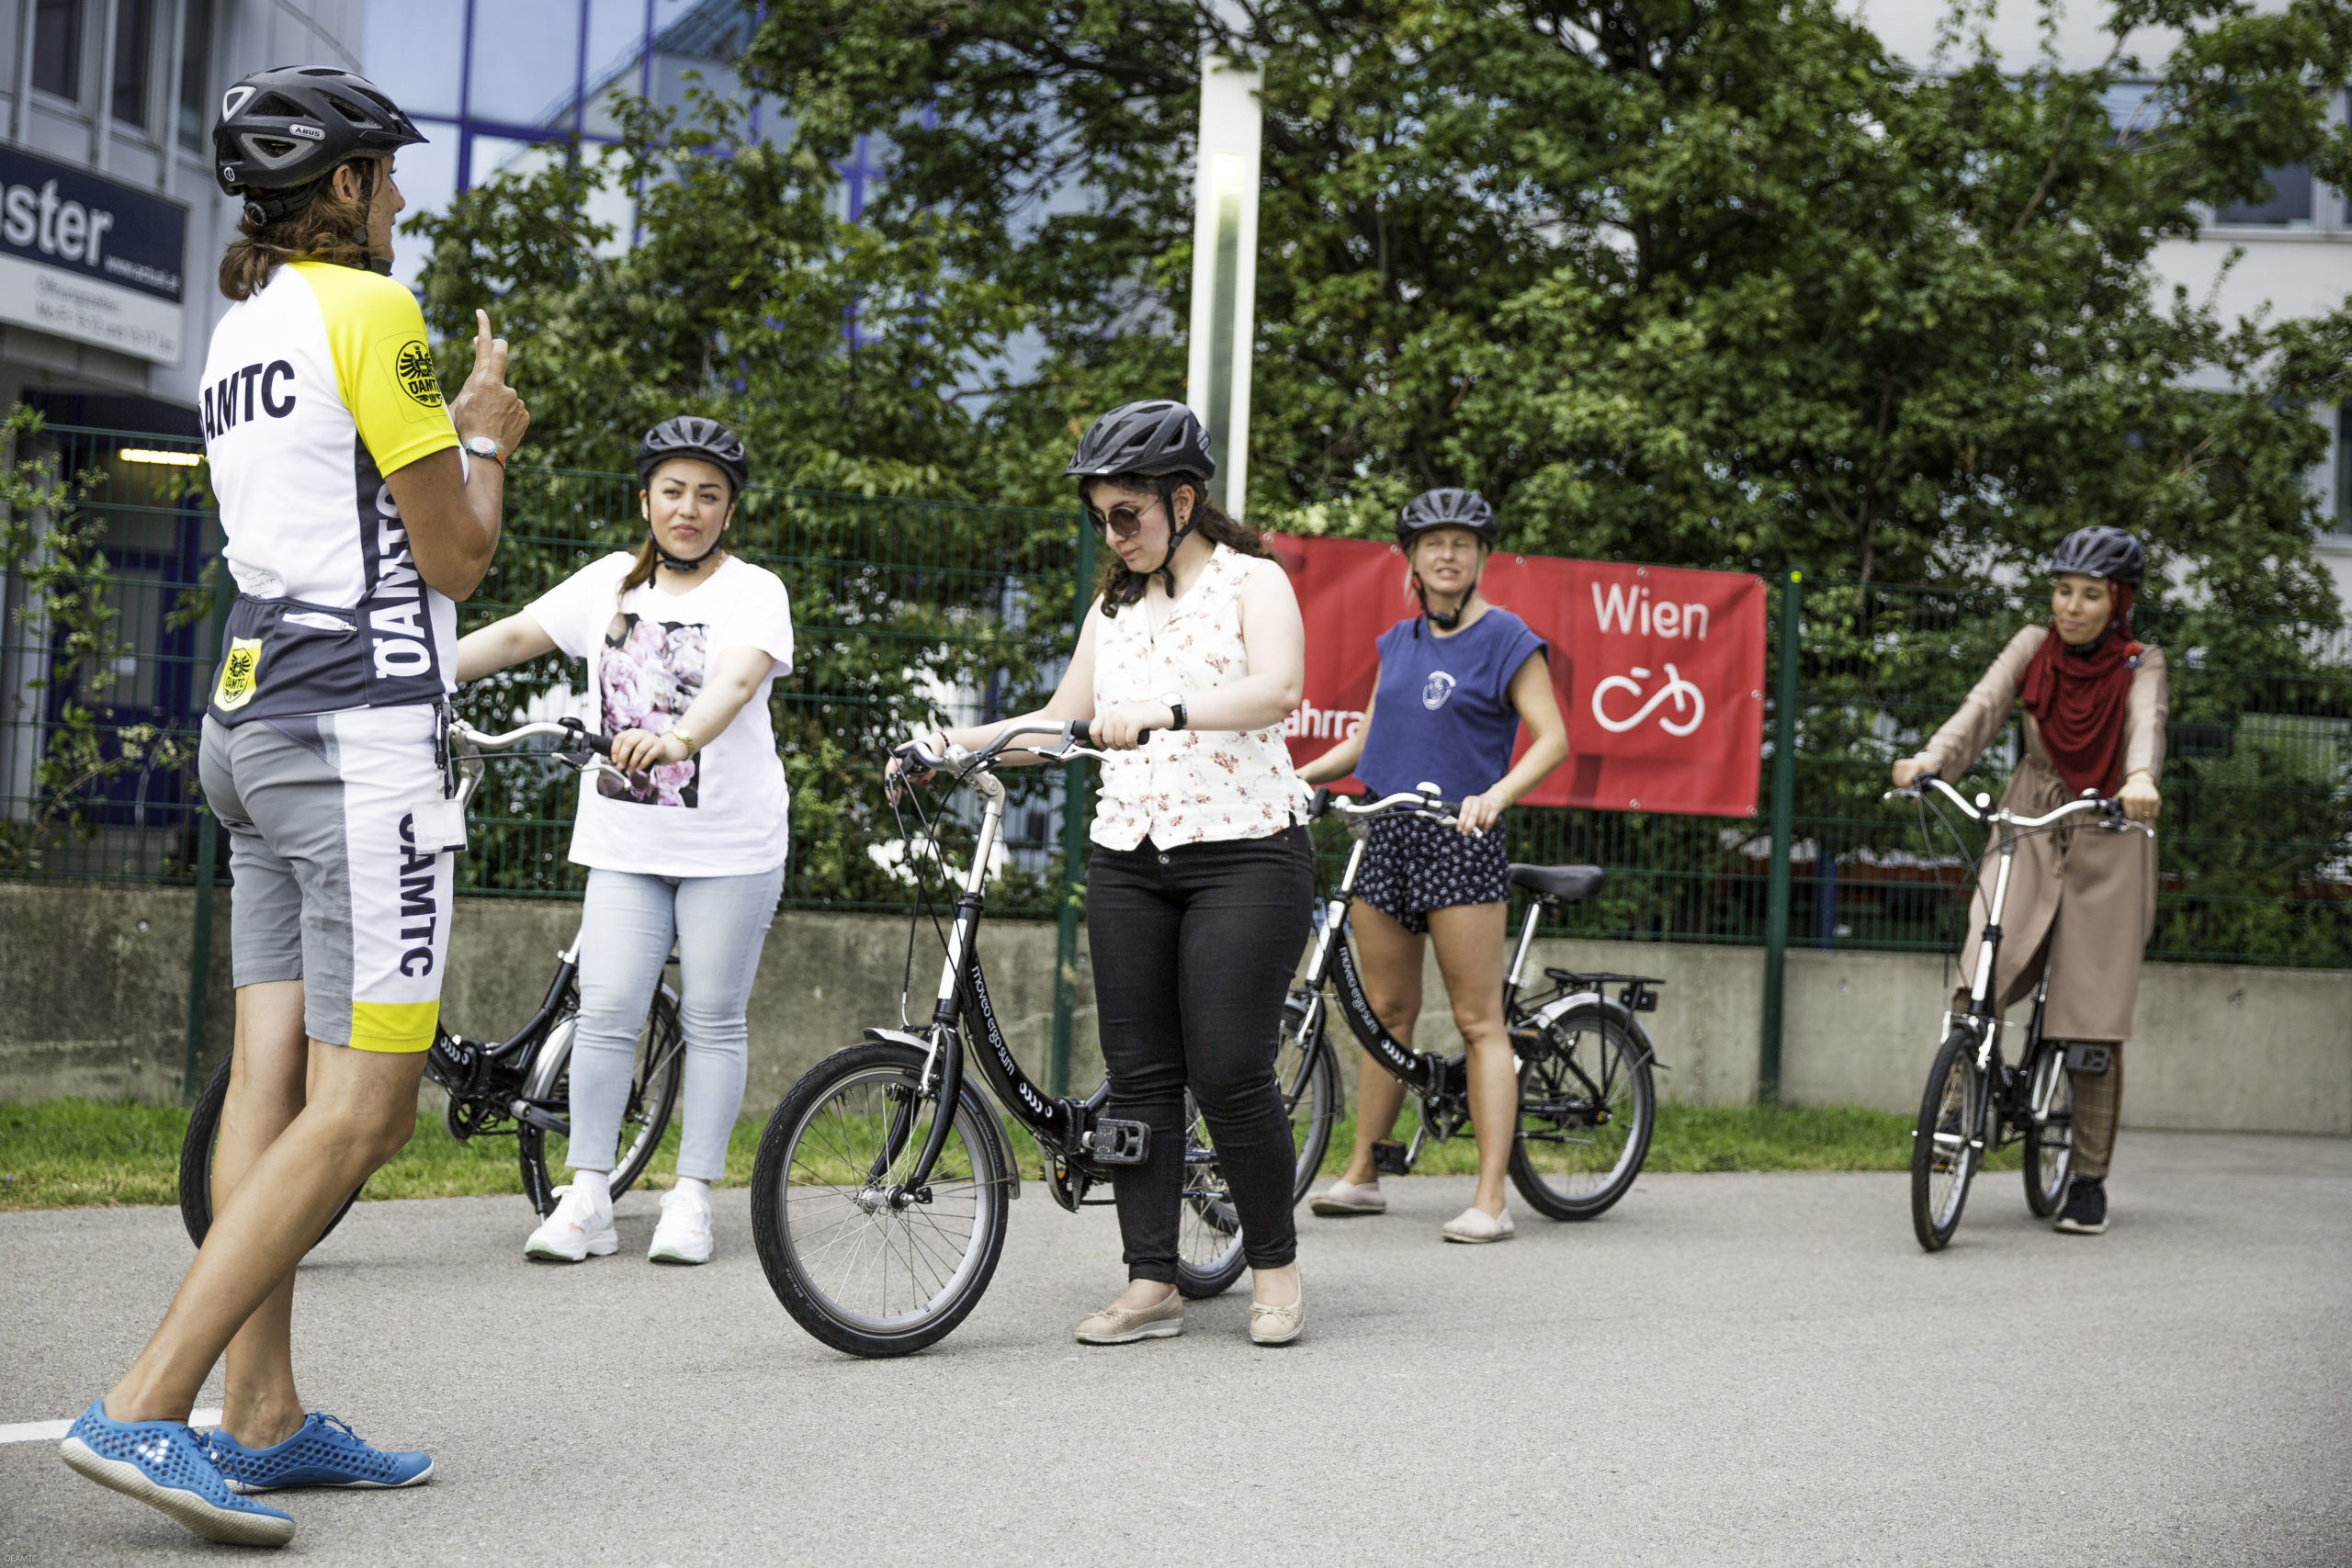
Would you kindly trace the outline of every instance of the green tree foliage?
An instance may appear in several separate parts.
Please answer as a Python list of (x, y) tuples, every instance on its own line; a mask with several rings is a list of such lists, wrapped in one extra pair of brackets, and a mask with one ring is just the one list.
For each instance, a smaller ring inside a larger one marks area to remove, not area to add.
[[(2241, 611), (2333, 615), (2300, 478), (2325, 438), (2296, 405), (2341, 391), (2341, 365), (2279, 361), (2280, 329), (2243, 326), (2152, 286), (2151, 248), (2195, 230), (2194, 206), (2258, 194), (2264, 168), (2311, 158), (2325, 178), (2352, 176), (2352, 149), (2313, 85), (2344, 79), (2352, 28), (2343, 0), (2302, 0), (2264, 15), (2233, 0), (2124, 0), (2109, 9), (2113, 52), (2098, 69), (2004, 72), (1961, 17), (1932, 70), (1903, 64), (1828, 0), (1626, 0), (1582, 5), (1268, 0), (1233, 34), (1188, 0), (785, 1), (768, 6), (745, 66), (797, 116), (800, 144), (836, 159), (860, 132), (892, 138), (896, 175), (868, 216), (885, 236), (948, 231), (941, 254), (959, 271), (1001, 282), (1046, 348), (1034, 373), (996, 391), (993, 477), (1023, 498), (1052, 493), (1063, 430), (1116, 399), (1178, 387), (1189, 275), (1191, 134), (1204, 45), (1262, 64), (1266, 118), (1250, 503), (1263, 522), (1375, 530), (1399, 499), (1430, 484), (1475, 484), (1502, 503), (1515, 541), (1553, 551), (1913, 581), (2034, 558), (2062, 533), (2091, 521), (2132, 525)], [(2134, 78), (2159, 85), (2119, 130), (2100, 96)]]

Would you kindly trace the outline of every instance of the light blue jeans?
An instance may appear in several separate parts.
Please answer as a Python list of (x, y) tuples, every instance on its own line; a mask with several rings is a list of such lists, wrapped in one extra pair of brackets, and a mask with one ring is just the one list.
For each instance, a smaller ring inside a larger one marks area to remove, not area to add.
[(781, 893), (784, 867), (749, 875), (675, 877), (591, 869), (585, 896), (578, 958), (581, 1006), (570, 1071), (571, 1168), (610, 1171), (616, 1164), (620, 1121), (627, 1104), (638, 1043), (674, 937), (680, 959), (681, 1012), (685, 1052), (679, 1175), (714, 1182), (723, 1177), (729, 1137), (741, 1106), (747, 1077), (747, 1004), (763, 944)]

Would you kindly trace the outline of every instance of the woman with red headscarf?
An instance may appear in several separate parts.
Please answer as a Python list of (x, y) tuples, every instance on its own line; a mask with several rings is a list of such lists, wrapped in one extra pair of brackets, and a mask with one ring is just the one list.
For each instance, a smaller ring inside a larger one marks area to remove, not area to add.
[[(2163, 762), (2169, 697), (2164, 656), (2133, 639), (2129, 616), (2145, 566), (2142, 545), (2121, 529), (2099, 525), (2072, 533), (2053, 554), (2051, 621), (2020, 630), (1923, 751), (1893, 768), (1898, 787), (1931, 773), (1956, 782), (2007, 727), (2013, 703), (2023, 705), (2023, 757), (2000, 804), (2022, 816), (2040, 816), (2088, 790), (2118, 799), (2132, 820), (2153, 824), (2162, 807), (2156, 781)], [(2015, 856), (1995, 988), (2004, 1010), (2030, 993), (2048, 965), (2047, 1037), (2108, 1049), (2073, 1055), (2086, 1065), (2070, 1070), (2073, 1180), (2055, 1226), (2060, 1232), (2097, 1235), (2107, 1227), (2105, 1179), (2112, 1152), (2121, 1089), (2121, 1043), (2130, 1035), (2143, 953), (2153, 931), (2158, 882), (2156, 848), (2149, 835), (2075, 829), (2023, 839)], [(1988, 854), (1960, 972), (1973, 975), (1996, 865)]]

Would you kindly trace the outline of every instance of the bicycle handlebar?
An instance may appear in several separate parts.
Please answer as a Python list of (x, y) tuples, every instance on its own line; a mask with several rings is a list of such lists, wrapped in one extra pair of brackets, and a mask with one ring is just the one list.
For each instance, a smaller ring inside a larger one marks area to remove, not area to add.
[[(1055, 724), (1030, 724), (1008, 726), (999, 730), (987, 745), (976, 752), (953, 749), (947, 756), (933, 755), (912, 739), (893, 749), (892, 753), (927, 773), (942, 773), (959, 778), (995, 762), (1019, 739), (1035, 736), (1057, 736), (1062, 743), (1055, 747), (1021, 748), (1054, 761), (1066, 761), (1080, 757), (1105, 759), (1108, 753), (1092, 746), (1090, 720), (1081, 719)], [(1136, 735), (1137, 746), (1158, 732), (1147, 728)]]
[(2154, 835), (2152, 827), (2125, 818), (2120, 800), (2090, 794), (2065, 803), (2041, 817), (2021, 818), (2006, 809), (1981, 809), (1949, 783), (1932, 773), (1916, 778), (1912, 784), (1887, 791), (1882, 798), (1920, 798), (1926, 786), (1933, 785), (1973, 820), (1981, 823), (2003, 822), (2022, 833), (2053, 827), (2071, 816), (2094, 812), (2104, 819), (2101, 826), (2111, 831), (2136, 829)]
[(1359, 802), (1344, 795), (1334, 795), (1326, 787), (1317, 787), (1310, 800), (1309, 816), (1312, 820), (1331, 810), (1358, 820), (1369, 820), (1393, 810), (1405, 810), (1446, 826), (1457, 825), (1462, 804), (1425, 792), (1400, 792), (1376, 800)]

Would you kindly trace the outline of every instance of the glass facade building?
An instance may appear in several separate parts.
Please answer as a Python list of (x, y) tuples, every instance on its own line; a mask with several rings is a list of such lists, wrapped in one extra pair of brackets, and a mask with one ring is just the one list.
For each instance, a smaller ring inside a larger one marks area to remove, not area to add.
[[(378, 0), (368, 7), (366, 71), (412, 115), (430, 142), (401, 153), (401, 180), (412, 210), (435, 211), (496, 170), (576, 138), (584, 145), (610, 144), (618, 133), (610, 101), (615, 91), (683, 108), (694, 85), (724, 98), (741, 93), (732, 64), (756, 25), (755, 13), (736, 0)], [(423, 259), (418, 246), (403, 244), (400, 273), (412, 280)], [(628, 213), (610, 213), (626, 231)], [(756, 131), (761, 107), (748, 107)]]

